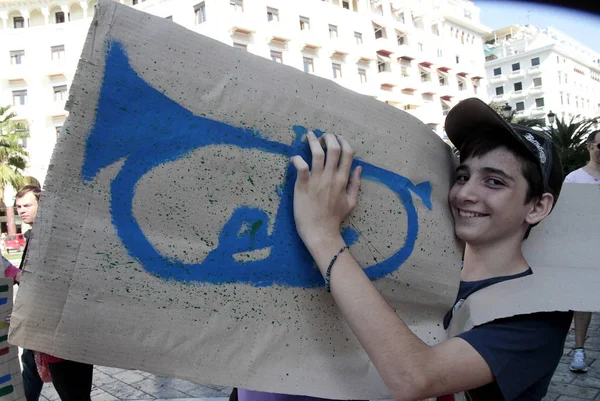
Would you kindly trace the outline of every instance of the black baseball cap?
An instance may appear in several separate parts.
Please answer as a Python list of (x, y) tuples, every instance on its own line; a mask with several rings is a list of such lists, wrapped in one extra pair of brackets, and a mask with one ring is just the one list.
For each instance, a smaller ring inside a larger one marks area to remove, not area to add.
[(550, 136), (542, 131), (516, 124), (510, 124), (483, 101), (477, 98), (469, 98), (460, 102), (449, 111), (445, 121), (445, 130), (448, 137), (455, 147), (460, 150), (464, 142), (471, 139), (478, 129), (486, 127), (497, 128), (498, 134), (505, 133), (506, 142), (512, 143), (521, 148), (522, 152), (539, 165), (545, 192), (553, 194), (555, 204), (558, 198), (564, 178), (563, 169), (559, 152)]

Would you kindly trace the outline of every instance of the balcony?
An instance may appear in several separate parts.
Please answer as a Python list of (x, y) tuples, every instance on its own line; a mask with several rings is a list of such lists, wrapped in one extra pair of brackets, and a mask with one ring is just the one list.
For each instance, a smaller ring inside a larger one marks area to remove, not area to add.
[(232, 10), (229, 14), (228, 20), (230, 23), (230, 34), (234, 34), (249, 35), (257, 31), (257, 25), (256, 20), (252, 18), (252, 15), (242, 12), (236, 10)]
[[(491, 101), (495, 103), (508, 101), (508, 96), (505, 94), (501, 95), (496, 95), (492, 97)], [(459, 93), (462, 93), (467, 91), (463, 91)]]
[(507, 79), (506, 75), (502, 74), (501, 75), (495, 76), (489, 79), (490, 84), (496, 84), (503, 83), (507, 81)]
[(403, 90), (411, 91), (415, 91), (420, 88), (421, 85), (419, 80), (414, 76), (409, 75), (407, 76), (402, 76), (402, 78), (401, 78), (398, 86)]
[(419, 89), (421, 93), (428, 94), (433, 94), (438, 92), (438, 85), (436, 85), (433, 81), (429, 80), (430, 81), (422, 81), (420, 86)]
[(544, 93), (545, 91), (543, 87), (544, 86), (536, 86), (538, 87), (534, 87), (529, 90), (529, 94), (532, 95), (539, 95)]
[(528, 74), (531, 75), (539, 75), (543, 72), (542, 71), (539, 65), (538, 66), (534, 66), (529, 68), (528, 70)]
[(323, 41), (321, 37), (315, 32), (309, 29), (307, 30), (301, 30), (298, 38), (299, 42), (304, 45), (301, 47), (305, 47), (311, 49), (315, 49), (320, 48)]
[(516, 70), (518, 71), (514, 71), (509, 74), (509, 79), (513, 79), (522, 78), (525, 76), (525, 71), (523, 70)]
[(407, 44), (402, 44), (404, 45), (397, 46), (394, 53), (397, 57), (409, 60), (414, 60), (416, 57), (416, 51), (414, 48)]
[(51, 105), (49, 111), (48, 109), (48, 114), (51, 116), (62, 116), (66, 115), (65, 107), (66, 101), (67, 100), (55, 100)]
[(397, 45), (396, 41), (386, 37), (375, 38), (375, 47), (378, 52), (382, 51), (389, 54), (394, 53), (397, 47)]
[(524, 98), (527, 96), (528, 92), (527, 90), (520, 90), (518, 91), (514, 91), (510, 93), (510, 98), (511, 100)]
[(544, 106), (539, 106), (541, 107), (536, 107), (532, 109), (531, 114), (533, 116), (541, 116), (545, 115)]
[(288, 25), (283, 24), (278, 21), (270, 21), (267, 25), (265, 35), (267, 42), (273, 42), (271, 41), (280, 42), (287, 42), (292, 39), (293, 35)]
[(378, 83), (379, 81), (380, 85), (394, 86), (398, 86), (400, 83), (400, 77), (396, 74), (395, 74), (391, 71), (382, 71), (377, 74), (377, 81)]
[(26, 71), (27, 67), (26, 64), (18, 64), (16, 65), (9, 65), (3, 73), (4, 77), (3, 78), (8, 81), (24, 80), (26, 76)]

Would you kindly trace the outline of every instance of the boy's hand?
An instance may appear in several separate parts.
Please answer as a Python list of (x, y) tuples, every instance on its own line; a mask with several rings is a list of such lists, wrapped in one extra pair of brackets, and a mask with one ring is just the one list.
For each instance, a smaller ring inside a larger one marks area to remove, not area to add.
[[(312, 168), (299, 156), (293, 156), (292, 161), (297, 170), (297, 177), (294, 193), (294, 215), (298, 233), (309, 250), (316, 244), (321, 244), (325, 241), (340, 239), (340, 224), (357, 204), (360, 185), (360, 176), (362, 168), (358, 167), (350, 174), (353, 157), (353, 151), (350, 145), (344, 138), (330, 134), (325, 134), (321, 139), (317, 139), (313, 132), (309, 132), (307, 136), (312, 155)], [(324, 146), (327, 150), (326, 163)]]

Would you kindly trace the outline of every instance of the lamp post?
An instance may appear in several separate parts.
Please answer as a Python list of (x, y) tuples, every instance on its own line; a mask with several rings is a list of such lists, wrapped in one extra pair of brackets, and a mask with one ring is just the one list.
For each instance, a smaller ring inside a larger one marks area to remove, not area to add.
[(510, 119), (512, 116), (512, 108), (508, 103), (504, 103), (506, 104), (501, 108), (504, 118), (508, 121), (510, 121)]
[(550, 111), (547, 115), (548, 121), (551, 127), (552, 129), (556, 118), (556, 116), (550, 109)]

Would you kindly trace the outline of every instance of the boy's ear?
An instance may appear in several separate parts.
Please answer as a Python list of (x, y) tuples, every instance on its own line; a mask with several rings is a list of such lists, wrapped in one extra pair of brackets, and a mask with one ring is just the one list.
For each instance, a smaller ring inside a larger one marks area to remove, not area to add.
[(547, 215), (549, 215), (552, 209), (554, 201), (553, 195), (549, 193), (544, 193), (541, 197), (533, 201), (531, 209), (525, 218), (526, 222), (531, 225), (536, 224), (543, 220)]

